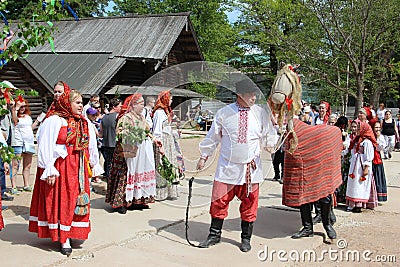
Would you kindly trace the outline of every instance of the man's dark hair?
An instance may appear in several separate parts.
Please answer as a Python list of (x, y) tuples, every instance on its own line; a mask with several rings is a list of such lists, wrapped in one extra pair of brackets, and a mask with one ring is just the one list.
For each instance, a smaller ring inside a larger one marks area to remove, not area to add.
[(110, 104), (111, 108), (113, 108), (117, 106), (121, 103), (121, 100), (117, 98), (114, 98), (110, 100)]
[(92, 98), (90, 99), (95, 98), (100, 96), (97, 94), (93, 94), (89, 97)]

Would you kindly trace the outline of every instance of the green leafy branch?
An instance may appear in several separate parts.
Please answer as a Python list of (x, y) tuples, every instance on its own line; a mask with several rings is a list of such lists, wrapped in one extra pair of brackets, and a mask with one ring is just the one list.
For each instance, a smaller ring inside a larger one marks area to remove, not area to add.
[(170, 184), (172, 184), (177, 177), (176, 171), (177, 169), (168, 159), (164, 154), (161, 159), (161, 163), (157, 168), (158, 173)]
[(146, 139), (150, 132), (138, 126), (138, 122), (137, 121), (135, 126), (129, 123), (126, 123), (120, 122), (117, 127), (123, 130), (119, 134), (118, 132), (116, 139), (121, 141), (122, 144), (126, 144), (131, 145), (140, 144)]
[[(0, 158), (4, 161), (2, 162), (6, 162), (10, 164), (13, 158), (17, 158), (17, 159), (21, 160), (22, 158), (15, 155), (14, 150), (11, 146), (4, 146), (0, 144)], [(1, 132), (0, 134), (2, 134)]]
[[(6, 38), (11, 36), (11, 39), (6, 50), (1, 53), (1, 59), (8, 61), (12, 60), (16, 60), (20, 57), (26, 58), (30, 49), (48, 43), (53, 51), (54, 53), (54, 42), (51, 34), (56, 30), (52, 21), (58, 21), (63, 16), (61, 4), (48, 0), (46, 0), (46, 6), (44, 9), (42, 1), (38, 1), (37, 5), (32, 12), (31, 19), (21, 18), (18, 22), (15, 27), (11, 27), (11, 21), (8, 25), (4, 25), (2, 31), (0, 31), (0, 36), (1, 40), (5, 40)], [(7, 10), (8, 1), (1, 1), (0, 10)], [(1, 69), (3, 65), (0, 65)]]

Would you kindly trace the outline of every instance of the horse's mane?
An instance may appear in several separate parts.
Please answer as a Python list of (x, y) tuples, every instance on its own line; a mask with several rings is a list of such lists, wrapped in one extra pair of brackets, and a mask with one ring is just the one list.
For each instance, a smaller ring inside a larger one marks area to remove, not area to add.
[(302, 93), (302, 89), (299, 76), (295, 73), (291, 65), (287, 64), (282, 67), (278, 72), (273, 84), (272, 88), (271, 97), (274, 92), (275, 87), (277, 82), (281, 76), (285, 75), (289, 80), (292, 87), (292, 93), (289, 99), (285, 103), (281, 104), (274, 104), (271, 100), (270, 102), (272, 110), (278, 115), (278, 119), (277, 123), (280, 129), (282, 128), (285, 115), (285, 111), (287, 118), (289, 135), (290, 133), (294, 137), (290, 139), (290, 146), (288, 150), (289, 153), (293, 153), (297, 147), (298, 141), (296, 134), (293, 129), (293, 118), (299, 114), (301, 110), (302, 106), (301, 97)]

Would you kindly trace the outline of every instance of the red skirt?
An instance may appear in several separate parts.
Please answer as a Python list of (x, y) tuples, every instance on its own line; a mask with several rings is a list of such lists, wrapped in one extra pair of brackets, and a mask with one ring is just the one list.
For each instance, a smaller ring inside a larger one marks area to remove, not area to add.
[[(59, 158), (56, 161), (54, 166), (59, 171), (60, 175), (53, 186), (48, 185), (45, 181), (41, 180), (40, 178), (44, 170), (38, 167), (34, 189), (31, 202), (29, 222), (29, 231), (37, 233), (39, 238), (50, 238), (54, 241), (59, 241), (64, 244), (67, 238), (72, 238), (84, 240), (88, 238), (88, 235), (91, 229), (90, 226), (89, 214), (81, 216), (74, 214), (77, 197), (80, 191), (78, 178), (79, 168), (79, 152), (73, 151), (71, 146), (67, 146), (68, 155), (65, 159)], [(85, 165), (85, 192), (90, 195), (90, 190), (87, 170)], [(87, 150), (84, 151), (88, 154)]]

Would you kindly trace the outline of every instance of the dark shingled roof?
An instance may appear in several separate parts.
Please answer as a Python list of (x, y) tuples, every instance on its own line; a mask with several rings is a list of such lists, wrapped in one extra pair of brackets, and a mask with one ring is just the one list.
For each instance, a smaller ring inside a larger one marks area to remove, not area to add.
[(161, 91), (170, 90), (173, 96), (179, 96), (187, 98), (202, 98), (206, 97), (202, 95), (192, 91), (186, 89), (165, 87), (155, 85), (149, 86), (129, 86), (117, 85), (105, 93), (108, 94), (113, 95), (117, 93), (120, 94), (125, 95), (129, 95), (135, 93), (141, 93), (142, 95), (149, 96), (157, 96)]
[(45, 85), (51, 92), (54, 84), (59, 80), (66, 80), (72, 88), (77, 88), (85, 95), (99, 93), (103, 88), (123, 66), (127, 60), (138, 60), (145, 59), (155, 62), (164, 60), (182, 32), (185, 32), (185, 38), (191, 38), (189, 44), (187, 39), (185, 44), (191, 46), (190, 51), (197, 51), (187, 55), (189, 60), (203, 60), (194, 32), (189, 19), (189, 12), (172, 14), (152, 15), (138, 15), (123, 17), (85, 18), (78, 21), (70, 20), (63, 20), (56, 23), (58, 30), (54, 34), (55, 55), (48, 44), (32, 49), (28, 57), (19, 61), (29, 68), (38, 79), (47, 81)]

